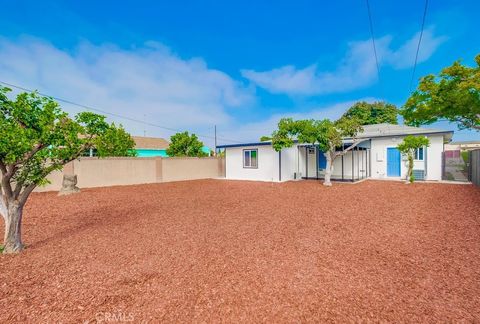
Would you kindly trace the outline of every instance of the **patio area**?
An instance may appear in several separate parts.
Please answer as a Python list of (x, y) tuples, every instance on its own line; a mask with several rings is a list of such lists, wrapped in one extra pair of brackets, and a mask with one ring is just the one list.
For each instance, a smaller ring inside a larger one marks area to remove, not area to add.
[(400, 182), (364, 181), (356, 184), (336, 183), (329, 189), (314, 181), (275, 183), (217, 180), (197, 180), (157, 184), (87, 189), (76, 195), (59, 197), (54, 192), (34, 193), (27, 205), (24, 216), (23, 238), (28, 247), (20, 256), (0, 256), (0, 322), (95, 322), (113, 316), (138, 322), (316, 322), (323, 321), (350, 322), (354, 321), (425, 322), (480, 321), (480, 188), (475, 186), (422, 183), (407, 185)]

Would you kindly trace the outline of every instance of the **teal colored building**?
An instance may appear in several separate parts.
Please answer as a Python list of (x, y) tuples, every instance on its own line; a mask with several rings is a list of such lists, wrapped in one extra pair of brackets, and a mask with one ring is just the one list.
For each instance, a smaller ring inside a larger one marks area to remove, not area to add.
[(166, 149), (136, 149), (137, 155), (137, 157), (168, 157), (167, 152), (166, 154)]
[[(132, 136), (136, 144), (135, 149), (138, 157), (169, 157), (165, 150), (169, 147), (169, 142), (162, 138), (146, 137), (136, 136)], [(211, 151), (209, 147), (205, 146), (201, 150), (209, 155)]]

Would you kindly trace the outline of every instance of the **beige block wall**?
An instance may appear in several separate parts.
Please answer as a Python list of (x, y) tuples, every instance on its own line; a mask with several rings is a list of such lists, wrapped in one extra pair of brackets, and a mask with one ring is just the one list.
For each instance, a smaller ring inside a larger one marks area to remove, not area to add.
[(77, 175), (78, 187), (84, 188), (114, 186), (115, 185), (127, 185), (153, 183), (188, 180), (225, 177), (225, 160), (221, 158), (210, 157), (208, 158), (162, 158), (158, 157), (146, 158), (140, 158), (116, 157), (100, 159), (87, 157), (76, 160), (66, 165), (62, 171), (56, 171), (47, 177), (52, 183), (43, 187), (38, 187), (35, 191), (56, 191), (60, 190), (64, 173), (73, 173)]
[(156, 183), (156, 165), (155, 158), (110, 158), (106, 159), (90, 158), (83, 158), (74, 162), (74, 172), (77, 176), (78, 182), (78, 187), (82, 188), (93, 187), (99, 187), (119, 185), (126, 185), (152, 183)]
[(217, 158), (188, 158), (182, 157), (180, 158), (166, 158), (162, 159), (162, 182), (187, 180), (211, 178), (218, 178), (223, 174), (221, 170), (219, 170), (219, 162)]

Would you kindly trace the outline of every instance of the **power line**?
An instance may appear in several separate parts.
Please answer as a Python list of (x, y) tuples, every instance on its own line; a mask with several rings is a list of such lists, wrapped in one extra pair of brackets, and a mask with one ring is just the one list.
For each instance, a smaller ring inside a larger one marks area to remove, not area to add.
[(417, 47), (416, 52), (414, 64), (410, 85), (410, 93), (412, 90), (412, 88), (415, 76), (416, 68), (418, 59), (419, 51), (423, 35), (424, 28), (425, 24), (426, 17), (428, 6), (428, 0), (425, 0), (425, 5), (424, 10), (421, 27), (421, 30)]
[[(182, 130), (177, 129), (164, 126), (144, 121), (130, 117), (115, 113), (109, 112), (104, 110), (81, 104), (65, 99), (38, 92), (38, 94), (45, 97), (49, 97), (56, 100), (72, 105), (77, 106), (89, 110), (99, 112), (103, 114), (114, 116), (120, 118), (142, 124), (174, 132), (181, 132)], [(33, 92), (33, 90), (20, 86), (9, 83), (8, 82), (0, 81), (0, 83), (10, 87), (29, 92)], [(207, 138), (211, 139), (215, 139), (215, 136), (204, 135), (200, 134), (195, 134), (199, 137)], [(241, 143), (240, 141), (224, 138), (216, 137), (228, 142)]]
[(371, 10), (369, 2), (369, 0), (366, 0), (367, 11), (368, 11), (369, 24), (371, 36), (373, 47), (375, 60), (377, 73), (377, 77), (379, 84), (380, 92), (380, 94), (383, 98), (383, 90), (381, 84), (380, 73), (380, 69), (378, 59), (374, 34)]

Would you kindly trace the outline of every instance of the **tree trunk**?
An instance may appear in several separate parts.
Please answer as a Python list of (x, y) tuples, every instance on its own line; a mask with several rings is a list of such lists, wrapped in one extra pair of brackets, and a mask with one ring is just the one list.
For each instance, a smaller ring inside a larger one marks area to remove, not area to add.
[(413, 183), (413, 179), (412, 176), (414, 163), (413, 162), (413, 153), (409, 153), (408, 158), (408, 168), (407, 172), (406, 181), (407, 184), (412, 183)]
[(326, 163), (325, 176), (323, 184), (325, 186), (332, 186), (331, 181), (331, 176), (333, 172), (333, 160), (331, 155), (330, 152), (325, 152), (324, 155), (326, 158)]
[(23, 204), (19, 204), (19, 203), (15, 201), (8, 203), (7, 211), (7, 215), (5, 215), (5, 225), (4, 248), (4, 253), (17, 253), (23, 250), (24, 246), (21, 240), (21, 225), (23, 209)]

